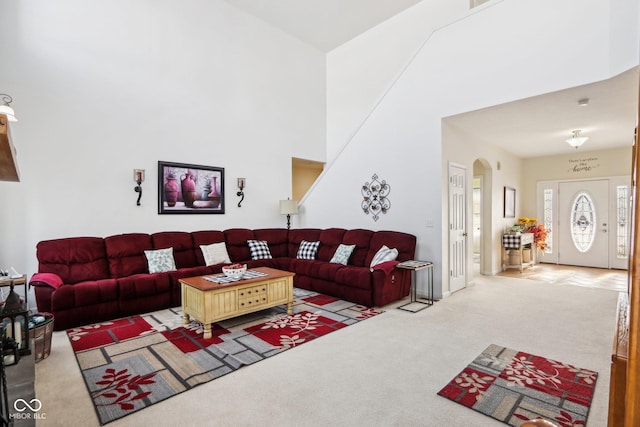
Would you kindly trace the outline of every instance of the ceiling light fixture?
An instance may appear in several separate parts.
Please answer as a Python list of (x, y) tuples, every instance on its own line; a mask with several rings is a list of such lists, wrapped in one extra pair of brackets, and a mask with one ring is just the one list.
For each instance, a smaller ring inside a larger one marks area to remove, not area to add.
[(0, 94), (0, 114), (5, 114), (8, 120), (12, 122), (18, 122), (17, 118), (15, 117), (15, 113), (13, 109), (10, 105), (12, 101), (12, 96), (5, 94)]
[(581, 130), (574, 130), (573, 133), (572, 137), (566, 140), (567, 143), (571, 146), (577, 149), (579, 147), (585, 143), (588, 139), (588, 137), (581, 137), (580, 134)]

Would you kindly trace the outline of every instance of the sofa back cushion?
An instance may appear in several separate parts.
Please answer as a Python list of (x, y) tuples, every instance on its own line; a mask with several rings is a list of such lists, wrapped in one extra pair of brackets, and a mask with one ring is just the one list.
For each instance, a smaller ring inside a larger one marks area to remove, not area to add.
[(303, 228), (301, 229), (296, 229), (288, 230), (288, 246), (287, 257), (295, 259), (301, 243), (304, 239), (309, 242), (319, 241), (320, 237), (321, 229)]
[[(366, 262), (370, 248), (370, 242), (374, 232), (370, 230), (360, 229), (354, 229), (352, 230), (347, 230), (344, 235), (342, 243), (346, 245), (354, 245), (356, 246), (349, 260), (349, 265), (360, 266), (358, 267), (369, 266)], [(378, 247), (374, 253), (377, 252)]]
[(202, 266), (206, 265), (202, 251), (200, 247), (202, 245), (209, 245), (214, 243), (218, 243), (225, 242), (225, 234), (221, 231), (210, 231), (207, 230), (203, 231), (197, 231), (191, 233), (193, 244), (196, 261), (198, 266)]
[(254, 230), (255, 240), (263, 240), (268, 242), (270, 252), (273, 258), (286, 257), (288, 256), (288, 230), (281, 228), (270, 228), (266, 229), (258, 229)]
[(320, 242), (320, 246), (318, 252), (317, 259), (323, 261), (330, 261), (336, 251), (338, 247), (342, 242), (346, 230), (339, 228), (330, 228), (321, 231), (319, 237)]
[[(173, 255), (175, 263), (177, 269), (194, 267), (198, 265), (197, 263), (193, 241), (191, 234), (186, 232), (162, 232), (152, 234), (151, 236), (154, 249), (160, 249), (173, 248)], [(196, 249), (201, 252), (199, 247)]]
[(144, 251), (154, 249), (150, 234), (134, 233), (125, 234), (116, 235), (105, 238), (106, 251), (108, 259), (111, 278), (118, 278), (130, 276), (136, 274), (148, 273), (148, 264), (145, 256)]
[(398, 255), (396, 260), (401, 262), (413, 259), (415, 255), (416, 239), (414, 235), (406, 233), (393, 231), (378, 231), (373, 234), (370, 243), (370, 247), (365, 260), (365, 265), (369, 266), (373, 258), (380, 248), (384, 245), (392, 249), (394, 248), (398, 250)]
[(250, 260), (251, 258), (249, 247), (247, 241), (255, 239), (254, 231), (249, 229), (236, 228), (232, 229), (224, 230), (225, 239), (227, 246), (227, 251), (232, 262), (240, 262)]
[(36, 253), (39, 264), (38, 271), (42, 273), (54, 273), (61, 277), (63, 283), (72, 284), (84, 281), (92, 281), (109, 278), (109, 267), (106, 254), (104, 239), (96, 237), (78, 237), (40, 241), (36, 247)]

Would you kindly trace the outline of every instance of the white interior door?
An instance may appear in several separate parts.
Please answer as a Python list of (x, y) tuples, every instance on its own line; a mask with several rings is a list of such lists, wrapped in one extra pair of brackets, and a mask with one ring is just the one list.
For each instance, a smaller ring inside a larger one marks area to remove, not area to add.
[(466, 286), (467, 257), (466, 254), (466, 239), (467, 235), (466, 228), (466, 168), (457, 165), (449, 164), (449, 241), (450, 249), (449, 253), (450, 287), (450, 291), (454, 292), (463, 288)]
[(601, 180), (566, 182), (559, 182), (558, 221), (556, 225), (558, 242), (558, 260), (559, 264), (604, 268), (609, 268), (609, 180)]

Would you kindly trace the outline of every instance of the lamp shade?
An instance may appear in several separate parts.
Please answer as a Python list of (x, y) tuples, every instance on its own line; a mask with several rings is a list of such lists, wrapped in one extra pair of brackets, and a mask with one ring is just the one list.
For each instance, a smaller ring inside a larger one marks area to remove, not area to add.
[(280, 200), (279, 204), (280, 210), (280, 214), (285, 215), (297, 214), (298, 212), (298, 201), (296, 200), (292, 200), (286, 199), (288, 200)]

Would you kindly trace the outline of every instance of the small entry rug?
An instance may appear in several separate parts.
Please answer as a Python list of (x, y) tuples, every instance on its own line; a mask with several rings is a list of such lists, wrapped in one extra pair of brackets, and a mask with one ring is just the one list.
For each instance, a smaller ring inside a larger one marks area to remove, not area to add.
[(547, 358), (491, 344), (469, 365), (437, 394), (512, 426), (518, 427), (527, 420), (541, 418), (552, 421), (563, 427), (574, 427), (585, 426), (594, 392), (598, 373), (590, 370), (583, 369)]
[(295, 288), (294, 313), (287, 316), (285, 305), (228, 320), (212, 325), (212, 338), (205, 341), (201, 324), (195, 321), (183, 326), (181, 308), (175, 308), (67, 330), (68, 336), (101, 424), (103, 425), (241, 368), (243, 366), (255, 363), (312, 340), (379, 314), (381, 311), (313, 292)]

